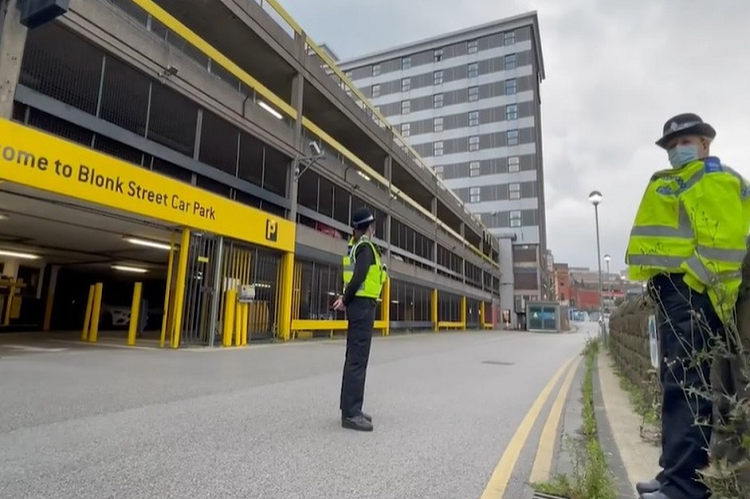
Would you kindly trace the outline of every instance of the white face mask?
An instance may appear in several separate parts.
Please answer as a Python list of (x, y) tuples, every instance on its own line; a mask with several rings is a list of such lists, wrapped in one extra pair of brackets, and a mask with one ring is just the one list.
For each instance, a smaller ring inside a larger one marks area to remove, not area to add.
[(670, 164), (675, 168), (679, 168), (691, 162), (699, 159), (699, 153), (698, 146), (694, 144), (689, 144), (685, 145), (678, 145), (669, 150), (668, 153)]

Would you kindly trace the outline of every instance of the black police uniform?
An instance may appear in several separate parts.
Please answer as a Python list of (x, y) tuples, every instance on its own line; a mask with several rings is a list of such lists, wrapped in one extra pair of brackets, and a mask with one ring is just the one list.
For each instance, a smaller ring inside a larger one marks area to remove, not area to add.
[[(362, 412), (367, 367), (368, 365), (375, 318), (376, 299), (360, 297), (355, 295), (367, 276), (370, 267), (375, 261), (372, 246), (368, 244), (357, 245), (356, 255), (352, 255), (354, 262), (353, 277), (347, 286), (342, 300), (346, 308), (348, 327), (346, 347), (346, 355), (342, 378), (340, 408), (342, 415), (342, 427), (368, 432), (373, 429), (370, 416)], [(359, 209), (353, 215), (353, 225), (356, 229), (365, 230), (373, 220), (371, 212), (366, 209)]]

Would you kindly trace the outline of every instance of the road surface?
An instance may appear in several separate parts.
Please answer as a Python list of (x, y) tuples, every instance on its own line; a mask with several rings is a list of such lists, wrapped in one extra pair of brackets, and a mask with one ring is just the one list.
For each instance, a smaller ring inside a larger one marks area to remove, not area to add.
[(524, 497), (545, 413), (531, 431), (523, 419), (560, 367), (581, 353), (586, 334), (538, 334), (519, 332), (455, 332), (378, 338), (373, 342), (364, 409), (374, 417), (375, 432), (361, 433), (341, 429), (338, 401), (344, 352), (344, 341), (317, 341), (236, 349), (166, 351), (53, 344), (49, 352), (9, 348), (0, 358), (0, 497), (74, 499), (235, 498), (252, 499), (363, 498), (499, 499)]

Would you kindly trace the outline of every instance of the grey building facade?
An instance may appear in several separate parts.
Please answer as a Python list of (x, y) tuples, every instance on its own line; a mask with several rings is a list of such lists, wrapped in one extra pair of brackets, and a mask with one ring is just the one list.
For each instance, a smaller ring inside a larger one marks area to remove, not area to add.
[(385, 50), (338, 63), (363, 93), (395, 127), (443, 181), (489, 229), (494, 236), (512, 239), (513, 283), (517, 311), (522, 310), (525, 300), (546, 298), (548, 283), (545, 260), (547, 252), (540, 98), (540, 85), (545, 76), (537, 15), (533, 12)]

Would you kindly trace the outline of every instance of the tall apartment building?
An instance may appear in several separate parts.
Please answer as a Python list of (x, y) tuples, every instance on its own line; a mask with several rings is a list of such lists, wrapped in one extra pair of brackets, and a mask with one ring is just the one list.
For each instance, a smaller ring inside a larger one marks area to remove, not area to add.
[(501, 238), (511, 238), (513, 243), (513, 283), (517, 311), (521, 311), (525, 300), (550, 298), (546, 261), (547, 249), (539, 86), (545, 76), (536, 11), (518, 16), (381, 51), (338, 63), (359, 88), (445, 182), (490, 229), (492, 234)]

